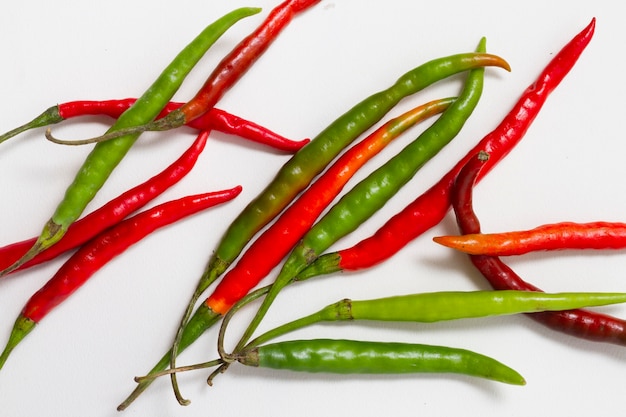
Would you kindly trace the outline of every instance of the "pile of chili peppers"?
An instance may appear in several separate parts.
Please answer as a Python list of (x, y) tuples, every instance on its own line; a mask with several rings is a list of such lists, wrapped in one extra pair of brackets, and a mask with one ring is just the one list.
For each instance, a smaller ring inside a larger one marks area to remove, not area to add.
[[(123, 411), (160, 376), (169, 375), (178, 403), (189, 404), (180, 391), (177, 374), (191, 369), (214, 368), (208, 379), (209, 383), (235, 363), (285, 370), (347, 374), (455, 373), (517, 385), (527, 383), (519, 372), (491, 357), (460, 348), (409, 343), (340, 339), (270, 341), (319, 322), (368, 320), (402, 322), (432, 322), (522, 313), (558, 331), (591, 340), (621, 344), (626, 341), (626, 321), (583, 308), (626, 302), (625, 293), (545, 293), (520, 278), (499, 258), (538, 250), (575, 249), (618, 249), (626, 246), (626, 224), (605, 222), (550, 224), (530, 231), (483, 235), (472, 207), (472, 187), (522, 139), (548, 97), (570, 71), (594, 35), (595, 19), (556, 54), (498, 125), (480, 141), (437, 182), (367, 238), (347, 248), (328, 252), (329, 248), (380, 210), (422, 167), (458, 135), (480, 101), (486, 71), (511, 70), (505, 59), (487, 52), (484, 38), (474, 50), (437, 58), (409, 70), (388, 87), (363, 99), (310, 139), (291, 140), (271, 130), (215, 107), (289, 24), (303, 18), (320, 0), (285, 0), (268, 13), (261, 24), (220, 61), (193, 98), (185, 103), (170, 102), (186, 77), (215, 42), (236, 22), (261, 12), (255, 8), (240, 8), (217, 19), (190, 41), (139, 99), (76, 100), (52, 106), (31, 121), (0, 136), (0, 144), (26, 131), (45, 127), (47, 139), (58, 144), (83, 145), (96, 143), (54, 213), (43, 226), (40, 236), (0, 247), (0, 277), (18, 273), (73, 250), (72, 255), (39, 291), (32, 295), (17, 318), (0, 359), (0, 369), (17, 346), (50, 313), (90, 279), (105, 264), (156, 229), (238, 196), (242, 187), (182, 197), (135, 214), (191, 172), (213, 129), (293, 154), (262, 192), (254, 198), (225, 230), (217, 247), (212, 249), (188, 303), (182, 307), (179, 329), (171, 336), (171, 347), (144, 376), (136, 377), (137, 386), (117, 408)], [(469, 253), (471, 261), (493, 287), (492, 291), (422, 293), (366, 300), (345, 299), (259, 335), (254, 334), (275, 299), (290, 284), (341, 271), (358, 271), (388, 260), (402, 248), (441, 221), (453, 207), (462, 235), (437, 237), (436, 242)], [(87, 206), (143, 132), (172, 130), (184, 126), (197, 132), (197, 138), (187, 150), (166, 169), (86, 215)], [(84, 116), (107, 116), (115, 121), (104, 135), (82, 140), (61, 140), (54, 135), (50, 126)], [(386, 116), (399, 102), (455, 75), (464, 81), (457, 95), (417, 104), (397, 117)], [(429, 117), (436, 119), (395, 155), (352, 186), (349, 181), (387, 145)], [(206, 331), (219, 324), (215, 358), (201, 364), (178, 367), (177, 356)], [(228, 327), (241, 308), (259, 299), (261, 304), (230, 353), (224, 343)], [(258, 287), (275, 270), (279, 271), (270, 285)]]

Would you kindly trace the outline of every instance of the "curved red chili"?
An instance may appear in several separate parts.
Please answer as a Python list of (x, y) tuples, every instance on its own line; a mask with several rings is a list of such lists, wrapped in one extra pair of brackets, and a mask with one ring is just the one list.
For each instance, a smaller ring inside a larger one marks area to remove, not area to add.
[(594, 249), (601, 250), (626, 248), (626, 224), (614, 222), (594, 222), (588, 223), (561, 222), (557, 223), (542, 225), (529, 230), (495, 233), (480, 233), (455, 236), (437, 236), (432, 239), (437, 243), (469, 254), (478, 255), (505, 256), (520, 255), (535, 251), (575, 249)]
[(96, 272), (109, 261), (155, 230), (200, 211), (232, 199), (242, 191), (240, 186), (227, 190), (190, 196), (162, 204), (123, 221), (97, 236), (79, 249), (40, 290), (30, 298), (17, 319), (6, 347), (0, 357), (0, 368), (4, 365), (9, 355), (15, 347), (46, 315), (78, 289)]
[(568, 43), (561, 50), (547, 65), (533, 84), (524, 91), (518, 101), (497, 127), (489, 133), (448, 172), (439, 181), (400, 212), (391, 218), (374, 234), (351, 247), (324, 255), (300, 274), (298, 281), (318, 275), (345, 270), (357, 270), (367, 268), (390, 258), (407, 244), (438, 223), (445, 217), (451, 206), (450, 194), (454, 181), (460, 170), (470, 158), (482, 149), (488, 152), (490, 156), (479, 176), (478, 181), (498, 162), (507, 155), (523, 137), (552, 91), (557, 87), (574, 65), (592, 38), (595, 27), (595, 18)]
[[(214, 130), (233, 135), (277, 149), (289, 152), (295, 152), (308, 143), (311, 139), (292, 140), (278, 134), (273, 131), (258, 124), (217, 108), (212, 108), (204, 114), (188, 123), (186, 125), (199, 131)], [(126, 109), (134, 104), (136, 98), (127, 98), (127, 99), (99, 101), (81, 101), (58, 104), (59, 115), (64, 119), (87, 115), (105, 115), (115, 118), (119, 117)], [(184, 105), (184, 103), (170, 101), (156, 119), (161, 118)]]
[[(204, 148), (210, 132), (206, 131), (200, 133), (193, 143), (177, 160), (162, 171), (145, 182), (125, 192), (70, 226), (65, 236), (56, 244), (41, 253), (16, 270), (21, 270), (36, 265), (54, 258), (62, 253), (79, 246), (106, 229), (114, 225), (155, 198), (182, 179), (190, 172)], [(0, 248), (0, 271), (8, 267), (21, 258), (33, 245), (38, 238), (32, 238)]]
[[(546, 312), (527, 314), (534, 320), (552, 329), (574, 336), (588, 340), (626, 345), (626, 321), (612, 316), (581, 309), (559, 312)], [(461, 171), (455, 182), (452, 197), (454, 210), (461, 233), (480, 233), (480, 223), (473, 209), (472, 198), (473, 187), (485, 162), (479, 158), (472, 158)], [(540, 291), (540, 289), (526, 282), (520, 277), (498, 257), (482, 255), (469, 255), (471, 261), (495, 290), (511, 290)]]
[[(251, 141), (263, 144), (288, 152), (295, 152), (311, 140), (309, 138), (297, 141), (288, 139), (262, 126), (217, 108), (214, 108), (187, 125), (200, 131), (209, 130), (215, 130), (225, 133), (235, 135)], [(107, 116), (116, 119), (136, 102), (137, 98), (126, 98), (100, 101), (84, 100), (65, 102), (49, 108), (33, 120), (0, 136), (0, 143), (18, 134), (31, 129), (52, 125), (68, 119), (89, 115), (100, 116)], [(181, 107), (185, 103), (169, 102), (157, 118), (162, 117)]]

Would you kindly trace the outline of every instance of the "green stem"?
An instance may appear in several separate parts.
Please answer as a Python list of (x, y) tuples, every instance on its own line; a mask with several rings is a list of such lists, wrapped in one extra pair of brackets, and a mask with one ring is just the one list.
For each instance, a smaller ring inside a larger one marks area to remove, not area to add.
[(0, 357), (0, 369), (4, 366), (10, 354), (17, 345), (23, 340), (26, 335), (30, 333), (37, 323), (21, 315), (20, 315), (15, 322), (14, 326), (12, 330), (8, 341)]
[(61, 122), (63, 119), (59, 113), (59, 109), (58, 106), (53, 106), (44, 111), (43, 113), (31, 121), (8, 132), (0, 136), (0, 143), (1, 143), (19, 134), (31, 129), (42, 127)]
[(338, 253), (334, 252), (320, 256), (304, 269), (298, 273), (294, 280), (295, 281), (303, 281), (317, 276), (329, 274), (343, 271), (340, 265), (341, 257)]

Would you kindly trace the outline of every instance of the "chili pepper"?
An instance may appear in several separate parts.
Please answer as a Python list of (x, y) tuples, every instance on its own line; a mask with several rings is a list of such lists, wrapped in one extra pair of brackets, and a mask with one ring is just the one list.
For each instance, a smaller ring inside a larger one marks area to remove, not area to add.
[[(329, 305), (316, 312), (280, 326), (261, 335), (248, 343), (244, 349), (262, 345), (268, 341), (313, 324), (324, 322), (361, 320), (430, 323), (451, 320), (547, 311), (559, 311), (585, 307), (593, 307), (626, 302), (626, 293), (541, 293), (522, 291), (504, 290), (502, 291), (448, 291), (402, 295), (368, 300), (358, 300), (344, 299)], [(232, 312), (242, 307), (232, 308), (224, 318), (222, 325), (219, 343), (223, 346), (224, 332)], [(262, 295), (270, 289), (265, 286), (263, 291), (254, 291)], [(252, 297), (247, 299), (244, 305), (256, 298)], [(228, 359), (228, 355), (224, 355), (222, 359)], [(221, 345), (219, 351), (224, 352)]]
[(276, 149), (292, 153), (297, 151), (310, 142), (309, 138), (302, 139), (297, 141), (286, 138), (262, 126), (218, 109), (215, 108), (190, 122), (188, 126), (198, 129), (205, 129), (204, 126), (212, 127), (218, 131), (238, 136), (251, 141), (270, 146)]
[[(162, 118), (147, 124), (127, 128), (121, 131), (109, 132), (97, 138), (88, 139), (79, 143), (86, 143), (106, 141), (125, 135), (148, 131), (163, 131), (180, 127), (190, 122), (210, 110), (222, 96), (252, 65), (269, 47), (281, 32), (297, 14), (317, 4), (321, 0), (287, 0), (274, 8), (260, 26), (237, 45), (218, 65), (210, 75), (205, 83), (195, 96), (181, 107)], [(59, 142), (54, 138), (47, 132), (48, 139)]]
[[(626, 345), (626, 321), (612, 316), (581, 309), (574, 309), (561, 312), (545, 312), (529, 314), (532, 319), (554, 330), (588, 340)], [(455, 182), (452, 199), (457, 222), (462, 233), (480, 233), (480, 223), (473, 209), (472, 198), (473, 187), (484, 162), (483, 158), (472, 158), (461, 171)], [(529, 291), (541, 291), (540, 289), (526, 282), (520, 277), (498, 257), (482, 255), (469, 255), (471, 262), (487, 280), (494, 289), (501, 290), (509, 289)]]
[[(307, 233), (290, 253), (269, 292), (239, 342), (238, 347), (243, 347), (266, 313), (280, 291), (294, 280), (297, 275), (334, 243), (342, 237), (353, 231), (379, 209), (409, 181), (423, 165), (458, 134), (477, 104), (482, 93), (484, 76), (484, 67), (469, 71), (465, 86), (458, 99), (427, 129), (413, 142), (345, 194)], [(242, 283), (230, 289), (223, 280), (204, 304), (214, 311), (223, 314), (252, 287), (241, 290)], [(477, 51), (484, 52), (486, 42), (483, 37)]]
[(49, 313), (78, 289), (99, 269), (112, 259), (155, 230), (200, 211), (232, 199), (241, 192), (241, 186), (227, 190), (191, 196), (162, 204), (123, 221), (108, 230), (103, 232), (81, 247), (59, 270), (46, 284), (29, 299), (16, 321), (6, 346), (0, 357), (0, 368), (4, 365), (9, 355), (21, 340)]
[(513, 369), (494, 359), (468, 350), (441, 346), (390, 342), (376, 342), (351, 340), (313, 339), (280, 342), (257, 347), (241, 353), (238, 357), (239, 362), (248, 366), (305, 372), (320, 372), (340, 374), (397, 374), (420, 373), (455, 373), (484, 378), (509, 384), (524, 385), (526, 380)]
[[(62, 253), (81, 245), (106, 229), (116, 224), (133, 212), (139, 209), (186, 176), (194, 166), (207, 141), (210, 132), (206, 131), (200, 133), (191, 146), (172, 164), (164, 170), (147, 181), (125, 192), (98, 209), (72, 224), (63, 238), (56, 244), (36, 256), (31, 260), (21, 265), (16, 271), (40, 264), (56, 257)], [(0, 269), (7, 268), (22, 257), (36, 241), (36, 237), (0, 248)]]
[[(224, 133), (236, 135), (249, 140), (270, 146), (277, 149), (289, 152), (295, 152), (311, 140), (307, 139), (296, 141), (288, 139), (264, 127), (219, 109), (213, 108), (202, 116), (192, 121), (188, 124), (192, 128), (200, 130), (216, 130)], [(40, 115), (28, 123), (0, 136), (0, 143), (18, 134), (31, 129), (58, 123), (71, 118), (89, 115), (104, 115), (116, 119), (138, 100), (134, 98), (127, 99), (96, 101), (74, 101), (63, 103), (50, 107)], [(185, 103), (169, 102), (157, 118), (161, 117), (182, 106)]]
[[(50, 219), (45, 225), (35, 244), (24, 256), (10, 267), (0, 272), (0, 276), (8, 273), (59, 241), (66, 232), (68, 227), (82, 214), (86, 206), (104, 184), (112, 171), (118, 165), (140, 135), (136, 134), (121, 137), (95, 146), (88, 156)], [(257, 8), (241, 8), (227, 14), (207, 27), (189, 44), (179, 53), (135, 104), (120, 116), (109, 131), (114, 131), (154, 119), (178, 89), (186, 76), (209, 48), (226, 30), (239, 20), (259, 12)]]
[[(429, 345), (392, 342), (378, 342), (338, 339), (314, 339), (312, 340), (294, 340), (253, 347), (240, 352), (235, 359), (246, 366), (314, 373), (355, 374), (397, 374), (420, 373), (454, 373), (479, 377), (516, 385), (525, 385), (525, 379), (516, 371), (496, 360), (481, 354), (464, 349)], [(134, 378), (138, 382), (151, 381), (160, 376), (221, 365), (221, 359), (173, 369), (141, 377)]]
[[(217, 322), (219, 316), (206, 309), (197, 310), (193, 318), (189, 319), (195, 303), (206, 289), (223, 273), (248, 243), (252, 237), (288, 205), (290, 201), (310, 183), (339, 152), (377, 122), (402, 99), (452, 75), (474, 68), (488, 66), (495, 66), (510, 70), (508, 63), (498, 56), (480, 53), (464, 53), (436, 59), (421, 65), (404, 74), (390, 87), (364, 99), (334, 121), (282, 166), (272, 182), (249, 204), (231, 224), (215, 250), (194, 292), (181, 321), (181, 326), (187, 327), (187, 334), (183, 334), (179, 348), (180, 352), (195, 340), (197, 334)], [(119, 405), (118, 410), (124, 410), (148, 387), (152, 380), (147, 379), (140, 383), (124, 402)], [(167, 353), (153, 368), (150, 373), (158, 372), (168, 366), (170, 353)]]
[(481, 149), (489, 152), (490, 156), (479, 176), (478, 181), (506, 156), (523, 137), (553, 90), (557, 87), (574, 65), (592, 38), (595, 27), (595, 17), (589, 24), (559, 51), (530, 86), (521, 95), (517, 102), (497, 127), (489, 133), (434, 185), (402, 210), (392, 217), (374, 234), (351, 247), (323, 255), (298, 275), (298, 280), (303, 280), (319, 275), (348, 270), (353, 271), (370, 267), (390, 258), (407, 244), (441, 221), (451, 208), (451, 190), (455, 179), (462, 167)]
[(561, 222), (559, 223), (543, 225), (529, 230), (497, 233), (471, 234), (456, 236), (440, 236), (433, 238), (434, 241), (445, 246), (470, 254), (479, 255), (504, 256), (519, 255), (534, 251), (576, 249), (623, 249), (626, 245), (626, 223), (606, 222), (578, 223), (570, 222)]

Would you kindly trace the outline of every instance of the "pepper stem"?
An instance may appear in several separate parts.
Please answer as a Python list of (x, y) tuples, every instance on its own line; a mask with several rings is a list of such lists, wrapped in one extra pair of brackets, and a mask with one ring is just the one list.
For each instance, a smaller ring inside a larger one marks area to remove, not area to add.
[[(170, 350), (170, 368), (176, 368), (176, 360), (183, 335), (184, 330), (189, 321), (195, 305), (204, 292), (227, 268), (229, 264), (221, 259), (217, 255), (209, 264), (202, 276), (187, 306), (180, 323)], [(187, 401), (182, 398), (179, 389), (176, 374), (172, 372), (171, 377), (172, 386), (176, 397), (183, 405)]]
[(303, 281), (314, 277), (343, 271), (340, 265), (341, 257), (337, 252), (333, 253), (329, 253), (321, 255), (295, 276), (294, 281)]
[(32, 129), (46, 126), (58, 123), (64, 120), (60, 115), (58, 106), (52, 106), (46, 110), (40, 115), (31, 121), (10, 131), (7, 132), (0, 136), (0, 143), (1, 143), (19, 134)]
[(67, 229), (50, 219), (46, 224), (40, 236), (30, 249), (19, 259), (11, 265), (0, 272), (0, 278), (13, 272), (45, 250), (49, 248), (59, 241), (64, 235)]
[(64, 140), (56, 138), (52, 134), (51, 129), (47, 129), (45, 135), (48, 140), (56, 144), (69, 145), (83, 145), (102, 142), (115, 139), (124, 136), (138, 134), (148, 131), (164, 131), (174, 129), (183, 126), (187, 122), (185, 114), (179, 108), (171, 112), (166, 116), (143, 125), (133, 126), (121, 129), (114, 130), (97, 137), (80, 140)]
[(3, 367), (10, 354), (12, 351), (31, 330), (35, 327), (36, 323), (32, 320), (20, 315), (15, 322), (8, 341), (0, 357), (0, 369)]
[(183, 366), (171, 369), (167, 369), (162, 371), (153, 373), (143, 376), (139, 376), (134, 378), (135, 382), (140, 383), (151, 381), (157, 378), (175, 373), (184, 372), (207, 368), (221, 365), (224, 362), (220, 359), (215, 359), (210, 361), (186, 366)]
[[(185, 327), (179, 349), (181, 352), (195, 341), (198, 337), (219, 320), (220, 315), (201, 305), (196, 311)], [(118, 411), (123, 411), (144, 391), (148, 388), (153, 381), (151, 378), (143, 378), (142, 380), (129, 396), (117, 407)], [(151, 375), (162, 371), (166, 369), (170, 361), (170, 351), (168, 351), (152, 369), (148, 374)]]

